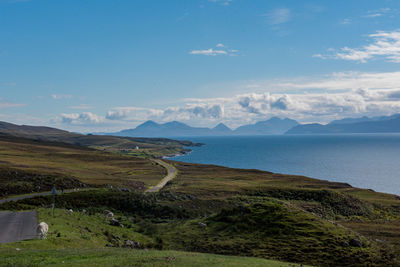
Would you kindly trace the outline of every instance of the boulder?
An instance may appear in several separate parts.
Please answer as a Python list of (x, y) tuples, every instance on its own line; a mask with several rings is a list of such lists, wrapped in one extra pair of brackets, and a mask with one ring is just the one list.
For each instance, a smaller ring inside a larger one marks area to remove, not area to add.
[(207, 224), (206, 224), (202, 222), (198, 222), (198, 225), (202, 227), (203, 228), (207, 227)]
[(138, 242), (133, 241), (128, 239), (128, 240), (125, 241), (124, 246), (127, 247), (138, 249), (140, 248), (140, 243)]
[(355, 247), (362, 247), (363, 245), (361, 241), (357, 238), (353, 239), (351, 239), (349, 243), (350, 246)]
[(123, 225), (117, 220), (113, 218), (112, 218), (110, 222), (110, 225), (114, 226), (123, 227)]

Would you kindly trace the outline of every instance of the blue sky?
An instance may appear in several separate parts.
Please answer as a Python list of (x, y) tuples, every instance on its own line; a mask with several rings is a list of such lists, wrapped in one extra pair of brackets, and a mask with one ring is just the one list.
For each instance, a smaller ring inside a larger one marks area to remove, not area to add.
[(200, 126), (213, 126), (221, 121), (232, 127), (269, 118), (273, 116), (288, 117), (304, 122), (323, 122), (344, 117), (387, 115), (400, 112), (400, 1), (389, 1), (294, 1), (221, 0), (163, 1), (94, 0), (90, 1), (58, 0), (0, 0), (0, 120), (21, 124), (46, 125), (82, 132), (115, 130), (133, 127), (150, 118), (159, 122), (177, 120)]

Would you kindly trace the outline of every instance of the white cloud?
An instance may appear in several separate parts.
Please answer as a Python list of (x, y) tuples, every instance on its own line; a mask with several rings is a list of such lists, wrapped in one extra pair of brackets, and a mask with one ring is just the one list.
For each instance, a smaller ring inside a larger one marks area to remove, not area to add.
[(279, 82), (272, 85), (290, 90), (291, 89), (312, 89), (335, 90), (355, 90), (360, 88), (381, 90), (382, 89), (395, 89), (400, 88), (400, 72), (365, 73), (361, 72), (339, 72), (315, 79), (308, 79), (299, 81)]
[(284, 8), (277, 8), (279, 9), (275, 9), (264, 15), (265, 16), (268, 18), (268, 23), (271, 25), (276, 25), (285, 23), (289, 21), (291, 17), (291, 13), (290, 9)]
[(159, 116), (164, 111), (157, 109), (146, 108), (136, 107), (117, 107), (107, 112), (106, 117), (106, 119), (111, 120), (121, 120), (126, 119), (135, 120), (139, 120), (144, 117), (149, 118), (153, 116)]
[(113, 130), (131, 128), (147, 120), (153, 120), (159, 122), (166, 122), (176, 120), (184, 122), (194, 126), (212, 126), (222, 121), (233, 128), (245, 124), (267, 119), (273, 116), (293, 118), (301, 122), (328, 122), (332, 120), (347, 117), (372, 116), (389, 115), (400, 112), (400, 72), (375, 73), (343, 72), (319, 77), (310, 77), (274, 82), (253, 81), (249, 82), (247, 87), (242, 83), (243, 89), (257, 90), (258, 92), (241, 93), (227, 97), (213, 98), (184, 99), (174, 106), (156, 109), (137, 107), (116, 107), (109, 110), (104, 117), (90, 113), (84, 113), (62, 114), (62, 121), (65, 125), (77, 127), (92, 127), (97, 129), (106, 126)]
[(374, 18), (381, 17), (392, 12), (393, 10), (389, 8), (382, 8), (375, 10), (371, 10), (367, 12), (367, 14), (362, 17), (366, 18)]
[(70, 106), (68, 107), (71, 109), (92, 109), (93, 107), (92, 105), (88, 104), (78, 104), (80, 105)]
[(340, 24), (345, 25), (347, 25), (351, 23), (353, 21), (351, 19), (347, 18), (343, 19), (340, 23)]
[(236, 56), (239, 51), (240, 50), (231, 49), (227, 49), (225, 45), (221, 43), (219, 43), (216, 45), (216, 49), (212, 48), (200, 50), (193, 50), (189, 52), (189, 54), (194, 55), (199, 55), (214, 56), (223, 55)]
[(181, 107), (170, 107), (164, 110), (160, 119), (164, 121), (177, 120), (177, 119), (186, 121), (195, 120), (203, 120), (214, 121), (222, 118), (224, 113), (224, 109), (222, 105), (218, 104), (204, 103), (189, 103)]
[(326, 59), (326, 57), (324, 55), (320, 54), (316, 54), (312, 55), (312, 57), (317, 58)]
[(366, 15), (364, 16), (368, 18), (373, 18), (382, 16), (384, 14), (380, 13), (375, 13)]
[(202, 55), (211, 56), (222, 55), (226, 55), (228, 54), (227, 51), (223, 50), (218, 50), (211, 48), (207, 49), (201, 50), (194, 50), (190, 51), (190, 54), (195, 55)]
[(209, 2), (217, 3), (224, 6), (229, 6), (232, 1), (233, 0), (209, 0)]
[(67, 94), (52, 94), (51, 96), (52, 98), (57, 100), (64, 99), (70, 99), (74, 96)]
[[(400, 72), (384, 73), (366, 73), (349, 72), (345, 73), (334, 73), (318, 79), (312, 78), (278, 82), (265, 85), (261, 82), (257, 83), (257, 89), (262, 88), (265, 92), (239, 94), (224, 98), (184, 99), (181, 105), (174, 106), (161, 109), (153, 109), (130, 107), (115, 108), (108, 112), (106, 118), (115, 122), (131, 122), (136, 125), (149, 119), (161, 122), (176, 120), (199, 126), (210, 126), (222, 121), (233, 128), (243, 124), (264, 120), (272, 116), (289, 117), (304, 122), (327, 122), (331, 120), (346, 117), (389, 115), (395, 113), (400, 113)], [(268, 85), (272, 88), (280, 88), (292, 93), (284, 93), (277, 91), (269, 90)], [(253, 82), (249, 88), (255, 88)]]
[(368, 35), (371, 40), (370, 44), (363, 46), (359, 48), (353, 48), (345, 47), (340, 49), (340, 51), (334, 53), (329, 55), (323, 55), (323, 58), (330, 58), (362, 62), (360, 63), (365, 63), (369, 60), (376, 58), (380, 58), (390, 62), (400, 63), (400, 29), (395, 31), (379, 31), (376, 33)]
[(61, 114), (61, 121), (62, 123), (78, 125), (84, 125), (97, 124), (103, 122), (104, 122), (104, 117), (100, 116), (97, 115), (90, 112), (85, 112), (78, 114), (79, 113), (65, 114)]
[(25, 104), (13, 103), (3, 101), (1, 97), (0, 98), (0, 109), (14, 107), (18, 107), (25, 106)]

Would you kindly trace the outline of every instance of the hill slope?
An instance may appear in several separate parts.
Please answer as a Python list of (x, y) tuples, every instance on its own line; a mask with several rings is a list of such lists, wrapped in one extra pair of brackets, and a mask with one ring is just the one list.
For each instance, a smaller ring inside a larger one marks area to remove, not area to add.
[(81, 187), (80, 182), (89, 186), (110, 185), (139, 190), (144, 190), (146, 186), (155, 185), (164, 176), (165, 170), (150, 160), (105, 152), (67, 144), (41, 141), (21, 138), (0, 136), (0, 195), (11, 194), (18, 194), (49, 190), (53, 184), (67, 188)]
[(124, 137), (101, 135), (86, 135), (74, 133), (50, 127), (18, 125), (4, 122), (0, 122), (0, 135), (5, 136), (17, 137), (54, 142), (60, 142), (108, 151), (113, 152), (117, 152), (139, 156), (151, 156), (158, 157), (188, 152), (189, 150), (183, 147), (195, 146), (198, 145), (189, 141), (180, 141), (163, 138), (140, 138)]

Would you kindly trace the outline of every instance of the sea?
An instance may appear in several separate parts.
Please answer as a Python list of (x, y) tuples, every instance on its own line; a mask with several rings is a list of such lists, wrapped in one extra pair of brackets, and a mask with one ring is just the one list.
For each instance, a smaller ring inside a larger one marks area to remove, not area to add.
[(205, 144), (200, 147), (191, 147), (192, 152), (186, 155), (176, 156), (170, 159), (194, 163), (213, 164), (236, 168), (258, 169), (277, 173), (301, 175), (326, 180), (347, 183), (355, 187), (371, 189), (375, 191), (390, 193), (400, 195), (400, 134), (342, 134), (338, 135), (286, 135), (252, 136), (194, 137), (177, 138)]

